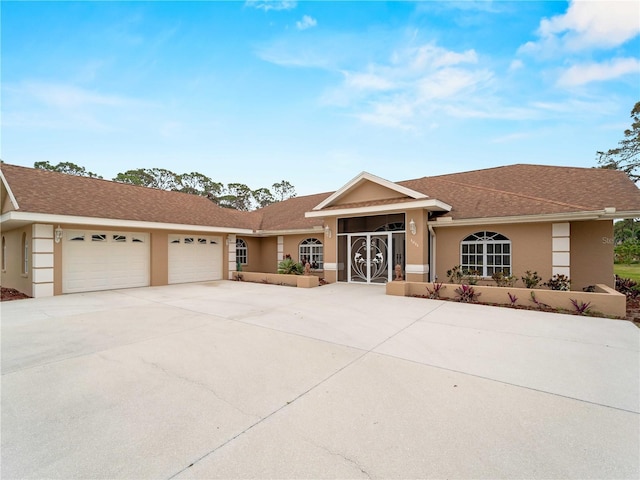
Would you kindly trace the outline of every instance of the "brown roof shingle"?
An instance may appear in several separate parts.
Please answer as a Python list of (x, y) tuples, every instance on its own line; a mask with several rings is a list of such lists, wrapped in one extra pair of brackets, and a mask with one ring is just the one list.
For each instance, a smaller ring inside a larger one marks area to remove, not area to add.
[(531, 215), (603, 210), (607, 207), (615, 207), (617, 211), (640, 211), (640, 191), (624, 172), (604, 169), (517, 164), (508, 166), (409, 180), (397, 183), (445, 202), (453, 206), (450, 216), (455, 219)]
[(154, 189), (93, 178), (81, 177), (38, 169), (2, 164), (1, 169), (19, 205), (19, 211), (50, 214), (179, 224), (202, 226), (214, 226), (250, 229), (256, 227), (256, 219), (251, 213), (222, 208), (203, 197), (177, 192)]
[[(253, 212), (243, 212), (219, 207), (203, 197), (175, 192), (165, 191), (17, 166), (2, 164), (1, 168), (20, 206), (20, 211), (39, 213), (205, 226), (212, 226), (270, 231), (308, 229), (322, 225), (321, 218), (306, 218), (305, 214), (329, 197), (333, 192), (296, 197), (274, 204)], [(517, 164), (508, 166), (401, 181), (399, 184), (449, 204), (453, 207), (448, 215), (455, 219), (465, 219), (595, 211), (609, 207), (628, 212), (640, 211), (640, 191), (623, 172), (613, 170)], [(398, 203), (404, 199), (363, 202), (339, 208)], [(331, 207), (326, 207), (327, 213), (331, 214)]]

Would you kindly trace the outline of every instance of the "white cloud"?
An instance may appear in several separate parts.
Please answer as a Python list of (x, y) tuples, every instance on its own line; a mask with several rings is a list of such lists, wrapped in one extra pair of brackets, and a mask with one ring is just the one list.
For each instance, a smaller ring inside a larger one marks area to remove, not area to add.
[(15, 93), (19, 93), (36, 100), (45, 105), (62, 109), (76, 109), (91, 106), (101, 106), (118, 107), (141, 103), (139, 101), (116, 95), (107, 95), (81, 88), (72, 85), (41, 82), (26, 82), (16, 86), (8, 86), (9, 89)]
[(577, 51), (595, 48), (612, 48), (620, 45), (640, 34), (640, 4), (636, 1), (621, 0), (617, 1), (603, 1), (573, 0), (565, 14), (542, 19), (537, 33), (540, 38), (537, 42), (528, 42), (519, 49), (521, 53), (553, 54), (558, 51)]
[(345, 85), (356, 90), (366, 90), (381, 91), (393, 89), (395, 84), (389, 79), (373, 73), (357, 73), (343, 72), (345, 79)]
[(122, 128), (122, 117), (131, 119), (139, 115), (147, 108), (157, 106), (152, 103), (137, 99), (113, 94), (106, 94), (81, 88), (68, 84), (38, 81), (27, 81), (16, 84), (6, 84), (2, 86), (4, 101), (4, 111), (3, 125), (26, 126), (61, 129), (98, 130), (110, 130)]
[(273, 11), (290, 10), (296, 8), (297, 4), (297, 1), (281, 0), (247, 0), (244, 6), (246, 6), (266, 11), (275, 10)]
[(591, 82), (612, 80), (628, 74), (640, 74), (640, 60), (633, 58), (617, 58), (608, 62), (598, 63), (593, 63), (571, 66), (558, 78), (557, 85), (563, 87), (572, 87), (586, 84)]
[(524, 64), (522, 60), (518, 59), (512, 61), (509, 67), (509, 71), (516, 71), (522, 69), (524, 66)]
[(313, 18), (307, 15), (304, 15), (301, 21), (296, 22), (296, 26), (299, 30), (303, 30), (314, 27), (317, 25), (317, 21)]
[(341, 100), (341, 106), (348, 106), (359, 111), (356, 115), (362, 121), (379, 125), (412, 130), (416, 124), (425, 125), (424, 118), (444, 111), (446, 106), (468, 101), (471, 93), (490, 86), (494, 75), (486, 69), (477, 67), (478, 57), (474, 50), (458, 52), (440, 47), (433, 44), (427, 44), (395, 51), (387, 63), (370, 64), (365, 71), (352, 71), (344, 73), (344, 83), (337, 92), (332, 92), (332, 97)]

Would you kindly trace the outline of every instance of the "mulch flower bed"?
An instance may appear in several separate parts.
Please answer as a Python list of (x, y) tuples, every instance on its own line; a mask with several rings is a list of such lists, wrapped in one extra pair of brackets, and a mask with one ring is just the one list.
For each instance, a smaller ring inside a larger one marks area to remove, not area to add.
[(0, 287), (1, 293), (1, 301), (6, 301), (17, 300), (21, 299), (30, 298), (30, 297), (26, 295), (15, 289), (10, 288)]

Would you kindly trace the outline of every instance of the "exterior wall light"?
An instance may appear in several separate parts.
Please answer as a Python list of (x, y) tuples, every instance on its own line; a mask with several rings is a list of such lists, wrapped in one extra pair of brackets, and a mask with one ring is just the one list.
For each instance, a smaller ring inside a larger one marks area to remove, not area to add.
[(63, 231), (59, 224), (58, 226), (54, 232), (54, 237), (55, 243), (59, 243), (61, 240), (63, 235)]
[(330, 238), (332, 237), (332, 232), (329, 226), (330, 225), (325, 225), (324, 230), (329, 239)]
[(416, 235), (417, 230), (416, 229), (416, 224), (412, 218), (409, 223), (409, 227), (412, 234), (412, 235)]

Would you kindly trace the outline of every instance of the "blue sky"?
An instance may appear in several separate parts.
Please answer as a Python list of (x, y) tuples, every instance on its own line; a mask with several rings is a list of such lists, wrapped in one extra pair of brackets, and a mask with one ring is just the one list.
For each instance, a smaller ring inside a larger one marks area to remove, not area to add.
[(37, 161), (72, 161), (108, 179), (128, 169), (162, 167), (178, 173), (197, 171), (223, 183), (240, 182), (257, 189), (287, 178), (300, 194), (335, 190), (364, 170), (393, 181), (516, 163), (594, 167), (596, 151), (615, 147), (630, 124), (629, 113), (640, 97), (640, 3), (636, 1), (531, 2), (527, 1), (404, 2), (262, 1), (241, 2), (2, 2), (2, 119), (1, 158), (8, 163), (31, 166)]

